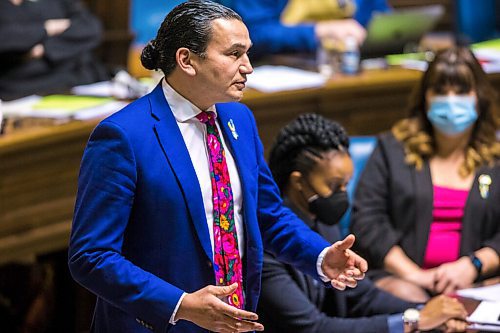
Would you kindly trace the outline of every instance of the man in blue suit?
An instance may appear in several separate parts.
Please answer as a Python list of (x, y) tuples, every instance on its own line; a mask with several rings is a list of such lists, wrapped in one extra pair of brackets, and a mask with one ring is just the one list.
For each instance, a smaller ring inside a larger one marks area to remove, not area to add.
[[(253, 116), (248, 108), (236, 102), (242, 98), (246, 77), (253, 70), (247, 54), (251, 44), (247, 30), (240, 17), (230, 9), (206, 0), (196, 0), (180, 4), (167, 15), (155, 38), (144, 49), (140, 60), (147, 69), (161, 69), (166, 76), (153, 91), (100, 123), (91, 135), (82, 160), (69, 253), (69, 267), (74, 278), (98, 296), (91, 332), (193, 332), (243, 332), (263, 329), (255, 313), (260, 287), (264, 247), (282, 260), (336, 288), (354, 287), (367, 269), (366, 261), (350, 250), (355, 238), (351, 235), (332, 245), (311, 230), (289, 210), (283, 207), (278, 190), (263, 157), (263, 151)], [(206, 137), (214, 135), (197, 117), (215, 113), (216, 123), (231, 185), (237, 248), (241, 262), (241, 283), (220, 283), (213, 272), (220, 268), (216, 257), (214, 241), (217, 237), (215, 195), (212, 190), (214, 179), (209, 159), (212, 149), (204, 144)], [(239, 288), (243, 288), (244, 302), (237, 308), (223, 302)]]

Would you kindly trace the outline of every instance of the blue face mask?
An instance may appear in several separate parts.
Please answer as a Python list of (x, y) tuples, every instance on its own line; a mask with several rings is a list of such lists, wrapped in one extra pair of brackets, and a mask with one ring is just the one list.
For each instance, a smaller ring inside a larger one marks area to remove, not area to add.
[(464, 95), (455, 96), (439, 95), (431, 99), (429, 109), (427, 113), (427, 117), (433, 126), (443, 133), (449, 135), (456, 135), (462, 133), (472, 125), (477, 120), (478, 116), (475, 108), (476, 100), (474, 96)]

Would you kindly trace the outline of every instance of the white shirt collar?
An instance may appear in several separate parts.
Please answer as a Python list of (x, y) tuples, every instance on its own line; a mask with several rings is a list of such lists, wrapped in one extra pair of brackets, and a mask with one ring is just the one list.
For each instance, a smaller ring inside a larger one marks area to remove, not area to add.
[(165, 77), (162, 81), (162, 89), (168, 103), (174, 116), (178, 122), (186, 122), (196, 117), (200, 112), (205, 111), (212, 111), (217, 116), (215, 105), (213, 105), (206, 110), (201, 110), (196, 106), (184, 97), (177, 92), (173, 87), (168, 84), (168, 83)]

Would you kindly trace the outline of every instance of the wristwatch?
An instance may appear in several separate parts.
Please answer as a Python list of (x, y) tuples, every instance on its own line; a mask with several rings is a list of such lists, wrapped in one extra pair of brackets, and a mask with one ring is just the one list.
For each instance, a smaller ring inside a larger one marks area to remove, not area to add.
[(420, 311), (414, 308), (410, 308), (406, 310), (405, 310), (402, 317), (404, 324), (404, 326), (408, 328), (410, 332), (416, 332), (418, 331), (418, 327), (420, 316)]
[(473, 253), (469, 255), (469, 259), (470, 259), (477, 272), (477, 275), (476, 280), (480, 277), (483, 264), (482, 263), (480, 259)]

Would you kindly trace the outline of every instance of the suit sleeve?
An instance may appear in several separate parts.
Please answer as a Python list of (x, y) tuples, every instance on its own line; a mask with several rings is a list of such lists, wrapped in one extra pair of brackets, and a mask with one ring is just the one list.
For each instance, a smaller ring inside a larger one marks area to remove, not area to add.
[(136, 266), (122, 255), (121, 250), (134, 198), (135, 185), (137, 177), (134, 154), (127, 136), (120, 127), (106, 120), (94, 130), (84, 153), (79, 178), (79, 184), (69, 248), (69, 267), (72, 275), (76, 281), (108, 302), (128, 313), (151, 323), (156, 327), (167, 327), (169, 319), (183, 291)]
[(238, 12), (247, 26), (253, 43), (253, 46), (250, 52), (253, 56), (258, 57), (268, 54), (284, 53), (291, 52), (311, 52), (315, 51), (318, 43), (316, 39), (313, 24), (302, 24), (291, 26), (282, 25), (280, 17), (284, 7), (283, 1), (267, 0), (254, 0), (252, 1), (233, 1), (232, 6), (235, 11)]
[(257, 216), (263, 243), (264, 249), (270, 252), (280, 260), (293, 265), (296, 268), (309, 275), (319, 279), (316, 264), (320, 252), (331, 244), (317, 233), (313, 231), (289, 209), (284, 206), (280, 194), (279, 190), (264, 159), (263, 148), (257, 130), (255, 120), (252, 115), (251, 111), (247, 109), (247, 112), (253, 133), (255, 148), (256, 160), (258, 164), (257, 195)]
[(372, 17), (374, 12), (387, 12), (391, 11), (391, 7), (388, 5), (387, 0), (357, 0), (357, 9), (355, 14), (353, 18), (357, 21), (363, 26), (367, 27)]
[[(348, 332), (367, 332), (367, 327), (374, 332), (388, 332), (387, 315), (373, 316), (369, 318), (343, 318), (332, 316), (328, 316), (317, 308), (315, 304), (311, 302), (305, 293), (293, 279), (288, 271), (286, 266), (267, 254), (264, 256), (264, 262), (261, 299), (259, 307), (265, 312), (269, 314), (270, 318), (279, 329), (275, 330), (279, 332), (309, 333)], [(327, 291), (334, 292), (332, 289)]]
[(378, 142), (377, 146), (368, 161), (361, 175), (356, 188), (351, 219), (351, 230), (356, 236), (356, 242), (355, 247), (368, 261), (372, 267), (383, 267), (383, 262), (386, 255), (391, 248), (398, 243), (400, 236), (399, 232), (392, 225), (389, 211), (391, 203), (389, 184), (391, 176), (385, 148), (385, 140), (383, 136)]
[(46, 34), (43, 22), (38, 22), (34, 21), (29, 23), (21, 23), (13, 24), (0, 22), (0, 40), (2, 41), (0, 44), (0, 53), (12, 52), (23, 53), (27, 52), (37, 44), (41, 43), (46, 38)]
[(70, 0), (61, 0), (67, 13), (66, 18), (71, 19), (71, 24), (69, 28), (61, 34), (46, 39), (44, 43), (45, 51), (45, 57), (52, 62), (59, 62), (76, 57), (81, 53), (90, 51), (98, 45), (100, 41), (102, 32), (102, 28), (98, 19), (86, 9), (80, 1)]
[[(349, 316), (354, 317), (374, 316), (380, 314), (390, 314), (401, 313), (408, 308), (417, 306), (417, 304), (408, 302), (396, 297), (391, 294), (376, 287), (370, 279), (365, 278), (364, 280), (359, 281), (356, 288), (348, 289), (344, 291), (346, 298)], [(337, 292), (332, 290), (328, 292)]]

